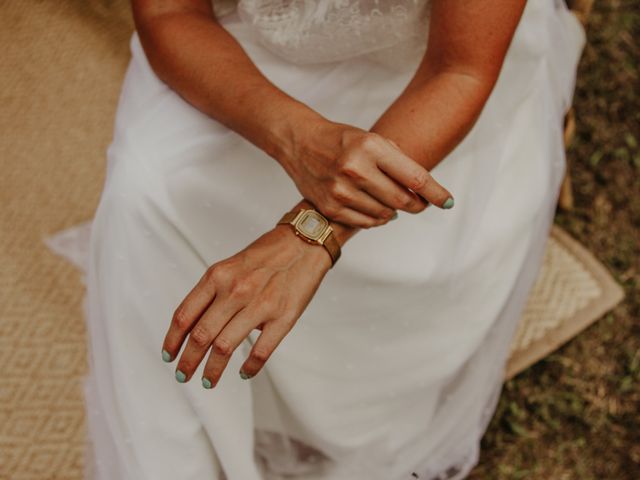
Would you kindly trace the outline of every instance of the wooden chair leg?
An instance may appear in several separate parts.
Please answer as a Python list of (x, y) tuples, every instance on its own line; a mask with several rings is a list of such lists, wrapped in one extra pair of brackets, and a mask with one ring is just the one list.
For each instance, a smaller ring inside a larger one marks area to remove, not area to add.
[(594, 3), (594, 0), (568, 0), (567, 3), (572, 12), (576, 15), (583, 25), (586, 25)]
[[(570, 171), (570, 166), (568, 165), (562, 184), (558, 201), (559, 208), (568, 211), (572, 210), (574, 206), (574, 201)], [(589, 16), (593, 6), (594, 0), (567, 0), (567, 3), (572, 12), (585, 27)], [(575, 133), (576, 124), (575, 117), (575, 110), (572, 108), (565, 117), (564, 136), (565, 149), (569, 145)]]
[(574, 201), (571, 181), (571, 177), (568, 173), (564, 178), (562, 183), (558, 202), (558, 206), (563, 210), (567, 211), (571, 211), (574, 206)]
[[(563, 210), (568, 211), (572, 210), (574, 206), (574, 202), (569, 165), (567, 165), (567, 169), (564, 177), (559, 196), (558, 205)], [(571, 107), (565, 118), (564, 139), (565, 149), (569, 145), (575, 133), (576, 126), (574, 109)]]

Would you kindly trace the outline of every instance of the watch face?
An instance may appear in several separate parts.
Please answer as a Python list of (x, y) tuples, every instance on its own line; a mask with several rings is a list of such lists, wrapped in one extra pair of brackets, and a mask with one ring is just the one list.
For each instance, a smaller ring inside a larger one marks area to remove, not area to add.
[(319, 239), (328, 226), (328, 221), (323, 217), (314, 211), (308, 211), (304, 213), (296, 224), (298, 231), (310, 239), (315, 240)]

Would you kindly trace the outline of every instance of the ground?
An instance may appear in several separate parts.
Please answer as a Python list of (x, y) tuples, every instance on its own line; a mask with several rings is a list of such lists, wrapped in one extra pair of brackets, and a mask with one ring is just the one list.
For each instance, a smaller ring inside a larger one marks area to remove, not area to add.
[(640, 480), (640, 83), (639, 78), (640, 0), (597, 0), (586, 31), (589, 41), (580, 64), (574, 102), (578, 131), (567, 152), (575, 198), (575, 210), (558, 213), (555, 221), (586, 246), (605, 264), (625, 290), (626, 298), (617, 308), (554, 353), (505, 384), (498, 408), (482, 443), (481, 461), (469, 479)]

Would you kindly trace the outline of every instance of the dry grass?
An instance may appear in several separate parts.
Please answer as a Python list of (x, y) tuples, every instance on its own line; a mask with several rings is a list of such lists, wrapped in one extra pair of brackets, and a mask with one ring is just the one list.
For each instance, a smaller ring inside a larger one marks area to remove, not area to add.
[(576, 203), (575, 211), (558, 213), (556, 221), (591, 250), (610, 270), (626, 292), (626, 300), (612, 312), (557, 351), (506, 384), (495, 416), (484, 438), (480, 465), (472, 472), (471, 479), (525, 479), (640, 480), (640, 112), (639, 50), (640, 28), (640, 0), (614, 1), (598, 0), (588, 26), (589, 42), (581, 62), (574, 104), (578, 118), (577, 135), (568, 151)]

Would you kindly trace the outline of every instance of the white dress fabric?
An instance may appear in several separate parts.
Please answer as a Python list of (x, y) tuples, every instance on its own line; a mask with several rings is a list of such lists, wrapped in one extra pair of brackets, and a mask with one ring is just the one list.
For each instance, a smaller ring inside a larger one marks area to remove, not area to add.
[[(48, 245), (86, 270), (87, 294), (85, 298), (90, 371), (85, 383), (88, 422), (93, 449), (93, 478), (139, 480), (274, 480), (278, 479), (351, 480), (463, 479), (478, 461), (479, 443), (497, 402), (510, 343), (531, 287), (538, 273), (565, 165), (561, 125), (573, 93), (577, 62), (585, 40), (583, 29), (561, 1), (530, 0), (517, 30), (497, 84), (472, 132), (431, 172), (457, 199), (453, 210), (430, 208), (417, 215), (400, 212), (399, 218), (384, 226), (362, 231), (344, 245), (341, 260), (330, 270), (305, 312), (256, 377), (244, 381), (237, 373), (259, 333), (256, 329), (233, 355), (218, 385), (210, 391), (201, 387), (202, 364), (190, 382), (181, 385), (174, 378), (175, 365), (161, 361), (161, 345), (175, 308), (209, 265), (233, 255), (268, 229), (301, 198), (294, 184), (275, 161), (234, 132), (189, 105), (153, 74), (135, 32), (130, 41), (132, 56), (120, 96), (113, 140), (107, 152), (107, 178), (93, 222), (47, 239)], [(398, 1), (398, 5), (413, 6), (405, 20), (414, 32), (387, 43), (359, 37), (380, 34), (379, 28), (352, 30), (360, 43), (352, 47), (321, 48), (322, 38), (341, 38), (330, 21), (309, 38), (309, 16), (326, 19), (334, 8), (379, 3), (374, 1), (260, 2), (243, 0), (220, 14), (220, 22), (238, 40), (258, 67), (275, 85), (331, 119), (368, 129), (401, 92), (421, 58), (418, 53), (398, 63), (397, 47), (411, 44), (425, 18), (426, 3)], [(290, 4), (312, 8), (312, 13), (284, 18), (266, 7)]]

